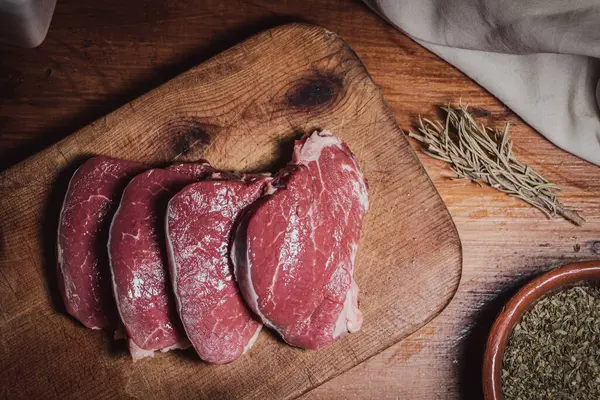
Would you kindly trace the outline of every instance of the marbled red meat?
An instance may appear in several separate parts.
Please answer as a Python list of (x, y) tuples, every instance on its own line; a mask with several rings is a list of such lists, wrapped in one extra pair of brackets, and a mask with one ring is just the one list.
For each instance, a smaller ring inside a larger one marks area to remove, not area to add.
[(127, 186), (122, 196), (119, 207), (112, 221), (108, 246), (113, 283), (114, 294), (121, 321), (129, 339), (129, 349), (134, 360), (153, 355), (156, 350), (165, 351), (176, 348), (184, 348), (189, 346), (175, 308), (175, 302), (171, 292), (164, 232), (164, 221), (168, 202), (173, 195), (186, 186), (210, 174), (213, 170), (207, 162), (199, 164), (177, 164), (164, 169), (152, 169), (136, 176)]
[(205, 160), (198, 160), (197, 162), (191, 163), (178, 163), (170, 165), (164, 169), (187, 175), (199, 180), (207, 178), (214, 170), (210, 164)]
[(357, 331), (362, 326), (362, 314), (358, 308), (358, 288), (353, 278), (354, 264), (363, 217), (368, 207), (368, 199), (366, 182), (354, 157), (346, 145), (328, 131), (314, 133), (296, 142), (292, 161), (279, 178), (287, 181), (284, 188), (278, 190), (246, 214), (237, 231), (232, 253), (236, 276), (243, 296), (250, 307), (262, 320), (264, 324), (276, 330), (288, 344), (300, 347), (314, 349), (328, 345), (347, 332)]
[[(166, 220), (167, 238), (173, 288), (177, 302), (178, 311), (188, 337), (200, 357), (205, 361), (218, 364), (234, 361), (250, 348), (258, 336), (262, 325), (251, 313), (244, 303), (234, 280), (229, 259), (229, 244), (232, 227), (239, 213), (261, 196), (269, 179), (261, 175), (250, 179), (202, 181), (188, 186), (173, 197), (169, 203)], [(216, 174), (213, 178), (220, 178), (222, 174)]]
[(131, 177), (143, 171), (145, 166), (137, 163), (101, 156), (97, 156), (86, 161), (75, 173), (70, 181), (60, 214), (57, 241), (58, 274), (59, 288), (67, 311), (87, 327), (93, 329), (101, 329), (116, 326), (117, 314), (111, 291), (109, 264), (106, 247), (109, 227), (123, 190)]

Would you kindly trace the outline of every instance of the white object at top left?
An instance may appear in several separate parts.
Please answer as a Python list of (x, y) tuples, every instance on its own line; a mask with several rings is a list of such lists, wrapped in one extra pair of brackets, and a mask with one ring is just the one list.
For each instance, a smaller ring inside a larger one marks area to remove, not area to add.
[(55, 8), (56, 0), (0, 0), (0, 41), (11, 45), (28, 48), (38, 47), (45, 39)]

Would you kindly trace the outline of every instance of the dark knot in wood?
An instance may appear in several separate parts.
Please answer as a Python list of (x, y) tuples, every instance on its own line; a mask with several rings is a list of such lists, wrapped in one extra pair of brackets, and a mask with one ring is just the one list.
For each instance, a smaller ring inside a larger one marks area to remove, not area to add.
[(332, 103), (342, 88), (343, 84), (342, 80), (336, 77), (321, 75), (305, 78), (296, 82), (285, 94), (286, 102), (289, 107), (302, 108), (318, 107)]
[(195, 120), (181, 120), (176, 123), (173, 123), (168, 126), (169, 136), (174, 136), (172, 147), (175, 155), (181, 155), (187, 153), (192, 148), (202, 148), (208, 145), (211, 139), (208, 131), (210, 130), (211, 126)]

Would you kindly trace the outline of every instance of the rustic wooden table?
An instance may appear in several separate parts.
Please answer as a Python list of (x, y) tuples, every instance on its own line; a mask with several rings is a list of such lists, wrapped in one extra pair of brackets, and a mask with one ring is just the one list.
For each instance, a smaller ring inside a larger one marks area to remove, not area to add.
[(400, 398), (415, 399), (480, 397), (480, 365), (486, 336), (494, 317), (508, 297), (525, 281), (552, 267), (573, 261), (600, 258), (600, 169), (560, 150), (540, 136), (494, 98), (464, 75), (379, 19), (360, 2), (351, 0), (311, 1), (234, 0), (228, 1), (196, 0), (167, 1), (163, 0), (82, 2), (75, 0), (60, 0), (48, 36), (40, 48), (29, 50), (0, 47), (0, 169), (6, 168), (124, 104), (141, 94), (251, 35), (272, 26), (291, 21), (305, 21), (322, 25), (339, 34), (360, 56), (402, 127), (408, 130), (418, 114), (435, 115), (435, 106), (460, 99), (469, 102), (492, 125), (513, 121), (512, 135), (517, 155), (563, 188), (563, 202), (582, 211), (588, 222), (582, 229), (561, 220), (547, 221), (542, 214), (519, 201), (469, 182), (447, 180), (441, 175), (448, 172), (445, 166), (420, 154), (421, 159), (454, 218), (463, 244), (464, 262), (462, 281), (455, 298), (441, 315), (407, 339), (305, 395), (306, 399), (352, 398)]

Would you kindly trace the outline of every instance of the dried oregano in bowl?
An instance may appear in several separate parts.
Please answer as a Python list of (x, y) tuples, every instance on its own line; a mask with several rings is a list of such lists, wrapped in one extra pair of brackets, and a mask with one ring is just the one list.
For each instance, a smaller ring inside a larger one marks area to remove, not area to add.
[(524, 313), (520, 321), (511, 332), (504, 354), (502, 370), (502, 391), (506, 400), (529, 399), (563, 399), (596, 400), (600, 399), (600, 288), (588, 286), (574, 286), (551, 294), (537, 301), (531, 309)]

